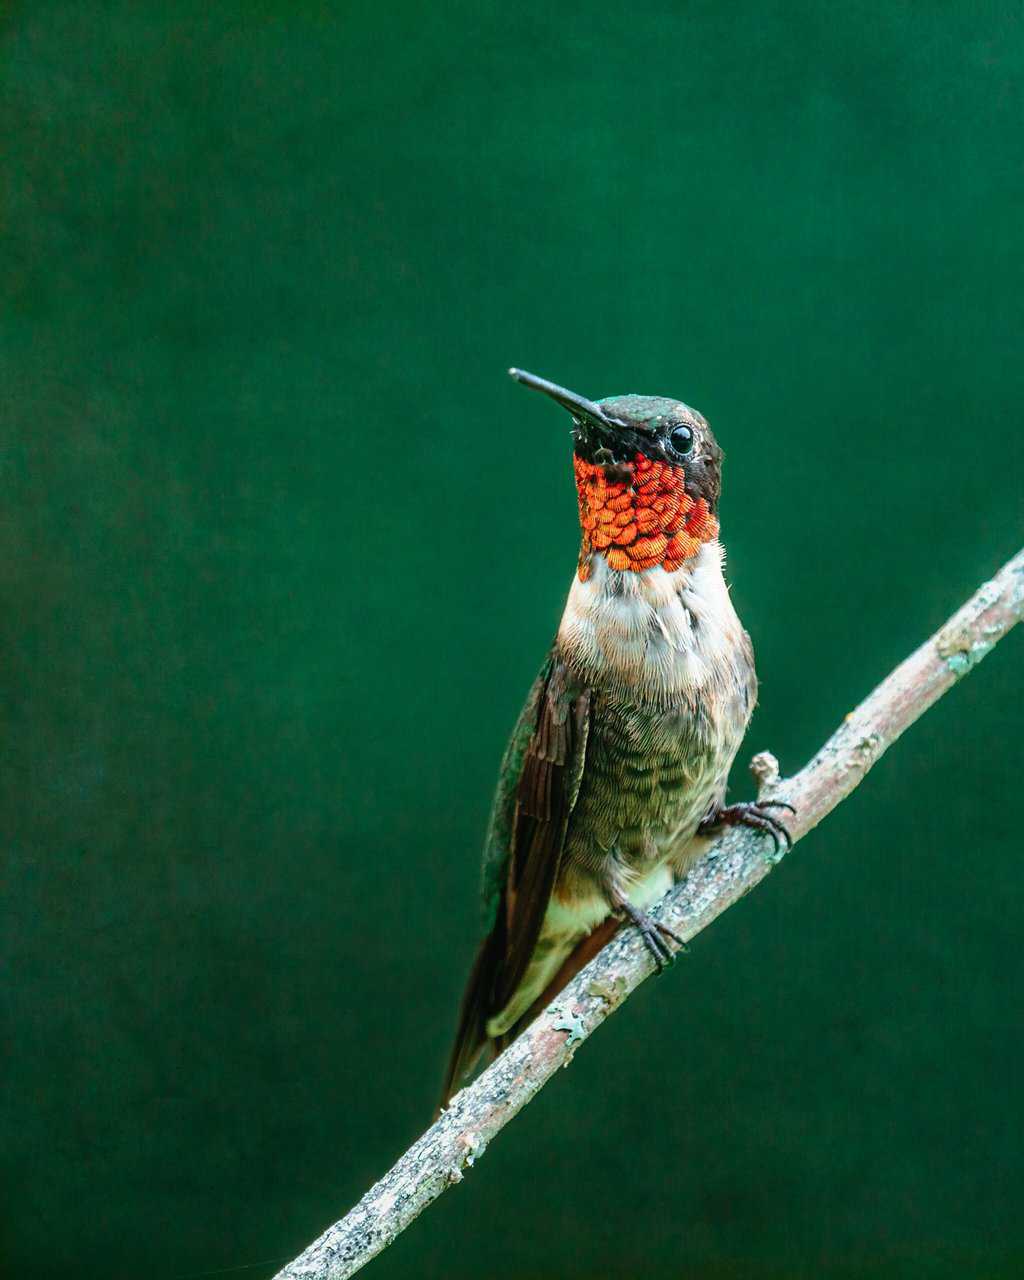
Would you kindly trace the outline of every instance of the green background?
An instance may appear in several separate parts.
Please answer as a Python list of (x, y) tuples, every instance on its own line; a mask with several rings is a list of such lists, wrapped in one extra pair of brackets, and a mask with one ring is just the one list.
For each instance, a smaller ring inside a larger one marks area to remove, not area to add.
[[(762, 701), (740, 761), (767, 746), (796, 769), (847, 711), (1022, 541), (1022, 12), (1019, 4), (545, 4), (69, 3), (9, 7), (2, 51), (5, 153), (2, 344), (4, 1013), (10, 1053), (2, 1096), (3, 1254), (11, 1277), (172, 1280), (289, 1256), (350, 1205), (429, 1121), (476, 932), (477, 855), (502, 742), (554, 630), (576, 558), (567, 420), (503, 373), (517, 363), (595, 397), (629, 391), (677, 395), (706, 412), (727, 452), (723, 522), (735, 599), (758, 650)], [(767, 885), (713, 926), (668, 978), (644, 988), (496, 1144), (483, 1163), (372, 1267), (375, 1277), (1008, 1277), (1024, 1270), (1020, 975), (1022, 637), (1015, 635), (915, 729)]]

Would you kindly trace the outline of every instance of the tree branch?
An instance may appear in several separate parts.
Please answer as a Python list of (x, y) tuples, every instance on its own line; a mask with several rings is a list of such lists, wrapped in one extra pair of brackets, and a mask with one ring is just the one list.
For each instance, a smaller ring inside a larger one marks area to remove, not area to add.
[[(389, 1245), (416, 1217), (482, 1155), (490, 1141), (523, 1108), (560, 1067), (568, 1065), (576, 1049), (654, 969), (653, 963), (635, 928), (622, 929), (554, 1001), (476, 1081), (456, 1095), (445, 1112), (342, 1220), (330, 1227), (296, 1259), (277, 1274), (276, 1280), (346, 1280)], [(973, 668), (1024, 615), (1024, 550), (1020, 551), (933, 636), (899, 666), (843, 722), (808, 765), (790, 779), (780, 779), (775, 758), (763, 752), (750, 765), (760, 784), (760, 797), (787, 799), (798, 811), (786, 821), (795, 840), (807, 834), (856, 787), (889, 746), (940, 697)], [(766, 838), (750, 831), (734, 829), (715, 841), (687, 876), (665, 896), (659, 907), (660, 918), (685, 939), (690, 939), (769, 874), (779, 857), (766, 855)]]

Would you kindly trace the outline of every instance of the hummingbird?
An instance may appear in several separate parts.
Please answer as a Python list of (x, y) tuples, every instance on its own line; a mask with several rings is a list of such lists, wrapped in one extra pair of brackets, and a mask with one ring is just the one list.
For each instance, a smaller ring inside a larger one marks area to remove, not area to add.
[(727, 777), (755, 706), (757, 687), (752, 644), (733, 607), (723, 574), (724, 552), (718, 537), (722, 452), (703, 414), (673, 398), (631, 394), (592, 401), (535, 375), (512, 368), (513, 379), (548, 396), (571, 415), (574, 471), (581, 533), (578, 562), (557, 634), (523, 707), (503, 757), (484, 849), (485, 936), (478, 950), (465, 991), (442, 1099), (446, 1103), (486, 1054), (498, 1054), (621, 927), (637, 927), (660, 972), (686, 944), (649, 910), (692, 865), (712, 836), (726, 826), (744, 824), (788, 845), (790, 836), (775, 809), (793, 809), (782, 801), (725, 804)]

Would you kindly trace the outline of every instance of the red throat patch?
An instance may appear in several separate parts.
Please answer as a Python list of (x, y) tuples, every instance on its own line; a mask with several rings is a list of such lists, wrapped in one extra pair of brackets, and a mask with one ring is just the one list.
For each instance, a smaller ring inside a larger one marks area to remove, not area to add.
[(611, 569), (641, 571), (660, 565), (670, 573), (698, 553), (701, 545), (716, 538), (720, 527), (704, 498), (692, 499), (685, 491), (685, 474), (682, 467), (651, 460), (638, 452), (632, 463), (621, 464), (617, 471), (631, 473), (628, 479), (609, 482), (605, 467), (573, 457), (583, 538), (579, 568), (581, 582), (589, 576), (591, 555), (595, 550), (603, 553)]

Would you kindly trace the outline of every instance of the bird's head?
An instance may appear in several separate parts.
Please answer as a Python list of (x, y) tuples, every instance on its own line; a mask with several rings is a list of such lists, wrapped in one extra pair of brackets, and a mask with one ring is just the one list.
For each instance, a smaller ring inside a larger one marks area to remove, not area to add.
[(660, 566), (670, 573), (695, 556), (703, 544), (717, 538), (722, 453), (703, 415), (681, 402), (663, 397), (624, 395), (593, 402), (529, 373), (513, 368), (509, 374), (525, 385), (546, 393), (570, 413), (573, 420), (574, 462), (582, 537), (579, 576), (588, 577), (593, 553), (603, 554), (610, 568), (621, 571), (641, 572)]

